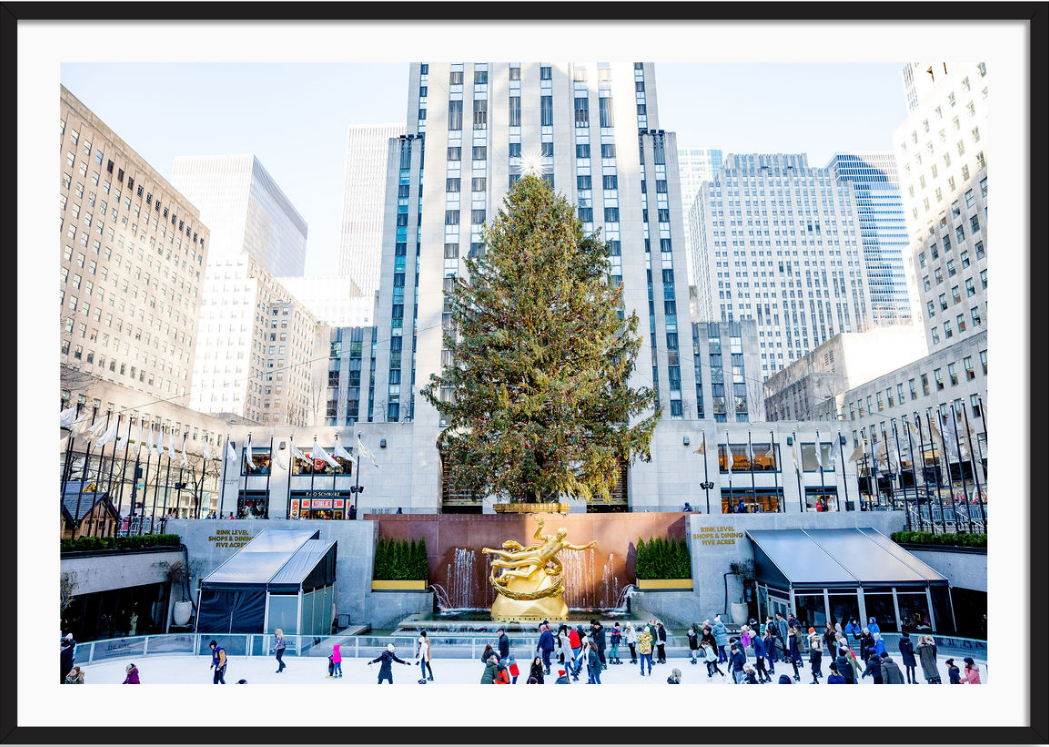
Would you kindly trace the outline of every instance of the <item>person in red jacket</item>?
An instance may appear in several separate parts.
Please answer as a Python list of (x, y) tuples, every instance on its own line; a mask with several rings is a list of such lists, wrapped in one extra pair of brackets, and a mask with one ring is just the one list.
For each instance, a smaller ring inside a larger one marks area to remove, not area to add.
[(519, 667), (515, 658), (511, 653), (507, 659), (507, 668), (512, 679), (511, 684), (516, 684), (519, 674)]
[(493, 684), (510, 684), (510, 678), (507, 666), (507, 662), (506, 659), (499, 659), (498, 670), (493, 680)]

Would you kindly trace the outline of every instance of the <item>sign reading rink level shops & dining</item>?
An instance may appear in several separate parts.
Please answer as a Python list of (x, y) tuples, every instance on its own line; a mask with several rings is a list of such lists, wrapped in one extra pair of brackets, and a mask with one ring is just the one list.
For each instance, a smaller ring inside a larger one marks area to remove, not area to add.
[(208, 537), (208, 541), (212, 543), (217, 548), (241, 548), (254, 538), (247, 529), (217, 529), (215, 534)]
[(693, 534), (693, 539), (698, 540), (705, 546), (728, 545), (735, 545), (737, 540), (743, 539), (745, 533), (735, 530), (734, 526), (713, 526), (700, 528), (699, 532)]

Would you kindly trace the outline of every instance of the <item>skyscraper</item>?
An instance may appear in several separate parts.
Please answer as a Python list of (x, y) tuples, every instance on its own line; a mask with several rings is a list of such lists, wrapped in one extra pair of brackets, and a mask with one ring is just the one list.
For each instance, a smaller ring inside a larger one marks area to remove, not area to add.
[(198, 335), (198, 321), (206, 261), (210, 251), (210, 234), (196, 207), (63, 86), (60, 97), (62, 172), (60, 195), (61, 237), (61, 363), (80, 372), (164, 399), (189, 392)]
[(987, 128), (988, 75), (985, 63), (937, 63), (911, 63), (902, 71), (906, 90), (914, 89), (919, 97), (895, 134), (896, 159), (901, 169), (901, 182), (911, 243), (912, 260), (931, 352), (986, 329), (987, 320), (986, 293), (987, 276), (987, 159), (983, 137)]
[[(701, 247), (696, 253), (700, 312), (723, 321), (757, 319), (763, 379), (840, 332), (863, 331), (870, 325), (871, 308), (853, 183), (836, 181), (830, 170), (810, 167), (804, 154), (727, 155), (718, 178), (704, 185), (692, 211)], [(702, 295), (701, 273), (708, 274), (707, 295)]]
[(340, 225), (339, 274), (353, 279), (369, 300), (378, 288), (386, 185), (386, 165), (389, 139), (405, 133), (404, 124), (377, 124), (373, 125), (352, 125), (348, 128), (341, 221)]
[[(691, 206), (698, 195), (703, 183), (714, 179), (722, 168), (723, 157), (721, 149), (712, 149), (685, 147), (678, 150), (683, 215), (687, 217)], [(692, 229), (690, 221), (686, 219), (683, 224), (685, 245), (688, 256), (689, 285), (696, 285), (695, 262), (692, 257), (693, 245), (691, 237)]]
[(909, 242), (896, 168), (896, 161), (892, 153), (838, 153), (833, 156), (827, 166), (837, 180), (853, 182), (855, 190), (855, 201), (858, 214), (870, 295), (872, 323), (876, 326), (908, 324), (912, 321), (910, 289), (914, 285), (908, 284), (905, 261)]
[(172, 182), (200, 209), (203, 221), (213, 226), (211, 257), (217, 259), (235, 257), (243, 252), (253, 257), (271, 275), (301, 276), (304, 271), (308, 228), (305, 221), (255, 156), (247, 155), (178, 157), (174, 160)]

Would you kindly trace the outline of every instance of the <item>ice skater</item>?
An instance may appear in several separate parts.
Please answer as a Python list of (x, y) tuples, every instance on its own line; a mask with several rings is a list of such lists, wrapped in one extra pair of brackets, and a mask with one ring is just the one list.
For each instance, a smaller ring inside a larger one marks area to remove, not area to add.
[(286, 644), (282, 629), (276, 628), (274, 635), (274, 643), (272, 648), (275, 652), (276, 660), (278, 664), (278, 669), (276, 673), (281, 673), (287, 666), (283, 661), (283, 656), (286, 649)]
[(219, 646), (215, 640), (211, 640), (209, 646), (212, 651), (212, 663), (210, 668), (214, 669), (213, 684), (226, 684), (224, 680), (224, 676), (228, 662), (226, 653), (223, 647)]
[(380, 667), (377, 684), (382, 684), (385, 679), (389, 684), (393, 684), (392, 669), (392, 662), (395, 661), (406, 666), (410, 666), (409, 662), (403, 660), (396, 656), (394, 644), (390, 643), (382, 653), (375, 659), (367, 663), (370, 666), (376, 663), (380, 663)]

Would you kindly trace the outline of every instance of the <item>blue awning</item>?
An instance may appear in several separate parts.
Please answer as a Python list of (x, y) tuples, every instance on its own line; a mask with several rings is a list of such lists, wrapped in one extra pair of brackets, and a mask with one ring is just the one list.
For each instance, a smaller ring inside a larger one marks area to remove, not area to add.
[(873, 528), (851, 528), (847, 529), (826, 529), (750, 530), (747, 535), (754, 545), (757, 576), (759, 581), (781, 587), (787, 586), (817, 588), (831, 587), (906, 586), (947, 585), (946, 578)]

